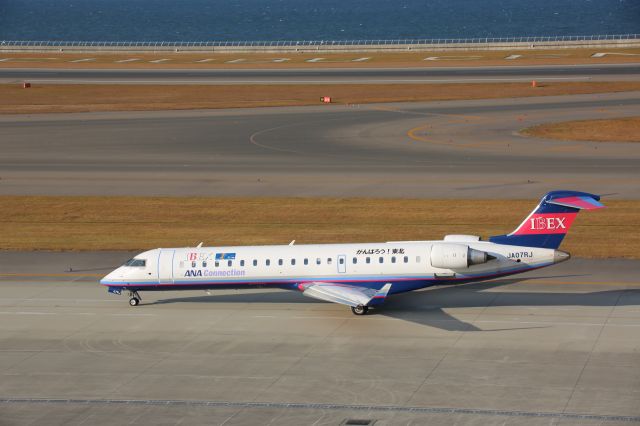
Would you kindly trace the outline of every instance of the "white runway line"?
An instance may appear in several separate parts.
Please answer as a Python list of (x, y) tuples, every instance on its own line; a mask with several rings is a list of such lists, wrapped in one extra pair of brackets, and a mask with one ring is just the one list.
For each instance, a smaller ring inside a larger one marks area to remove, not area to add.
[(423, 60), (425, 61), (454, 60), (458, 61), (473, 60), (478, 60), (484, 58), (481, 56), (447, 56), (443, 57), (435, 56), (431, 56), (433, 57), (428, 57)]
[(280, 63), (285, 62), (291, 60), (288, 58), (276, 58), (278, 59), (273, 59), (272, 62), (276, 63)]
[(0, 62), (6, 62), (11, 60), (13, 58), (2, 58), (4, 59), (0, 59)]
[(93, 61), (96, 59), (94, 58), (84, 58), (82, 59), (78, 59), (70, 61), (68, 62), (71, 63), (75, 63), (86, 62)]
[(224, 63), (239, 63), (244, 62), (247, 60), (245, 59), (242, 58), (238, 59), (227, 61)]
[(206, 58), (208, 59), (204, 59), (193, 61), (196, 63), (204, 63), (213, 61), (216, 59), (210, 58)]
[(504, 58), (506, 60), (512, 60), (517, 59), (522, 57), (522, 55), (516, 54), (512, 54), (514, 55), (510, 55)]
[(172, 60), (171, 59), (163, 58), (164, 59), (160, 59), (149, 61), (149, 63), (162, 63), (168, 61)]
[(362, 62), (367, 61), (372, 58), (368, 57), (363, 57), (361, 58), (353, 59), (352, 62)]
[(603, 52), (599, 52), (592, 55), (590, 56), (593, 58), (601, 58), (610, 55), (629, 56), (640, 56), (640, 54), (632, 53), (621, 53)]
[(118, 60), (114, 62), (116, 63), (126, 63), (131, 62), (138, 61), (141, 59), (135, 58), (131, 58), (129, 59)]
[(312, 58), (314, 59), (309, 59), (304, 62), (312, 63), (319, 62), (325, 60), (325, 58)]

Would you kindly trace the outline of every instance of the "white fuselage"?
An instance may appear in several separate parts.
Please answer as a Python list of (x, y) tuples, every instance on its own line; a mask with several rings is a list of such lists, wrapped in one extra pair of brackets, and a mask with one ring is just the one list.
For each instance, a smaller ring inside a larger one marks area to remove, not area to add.
[[(100, 283), (111, 288), (137, 290), (204, 289), (255, 286), (270, 286), (294, 289), (304, 283), (321, 281), (379, 289), (386, 283), (393, 283), (391, 293), (398, 293), (441, 283), (453, 283), (480, 280), (503, 275), (510, 275), (553, 264), (566, 259), (568, 255), (555, 249), (503, 245), (463, 238), (459, 240), (454, 238), (446, 241), (431, 241), (346, 244), (252, 246), (155, 249), (136, 255), (137, 266), (122, 266), (105, 277)], [(490, 260), (470, 266), (445, 268), (435, 266), (434, 253), (456, 246), (464, 245), (471, 249), (486, 253), (490, 256)]]

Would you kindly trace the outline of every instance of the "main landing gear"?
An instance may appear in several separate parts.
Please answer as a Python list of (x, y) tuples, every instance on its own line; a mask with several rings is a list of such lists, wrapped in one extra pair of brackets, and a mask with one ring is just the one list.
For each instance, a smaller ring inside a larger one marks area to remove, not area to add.
[(368, 306), (359, 305), (355, 307), (351, 307), (352, 313), (359, 316), (364, 315), (368, 312)]
[(134, 307), (139, 305), (141, 298), (138, 293), (137, 291), (130, 291), (129, 293), (130, 297), (129, 302), (130, 306)]

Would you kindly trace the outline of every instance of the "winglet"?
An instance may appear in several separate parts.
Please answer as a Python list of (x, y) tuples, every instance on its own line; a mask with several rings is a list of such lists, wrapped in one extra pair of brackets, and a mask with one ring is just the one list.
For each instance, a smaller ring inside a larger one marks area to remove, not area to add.
[(376, 292), (367, 305), (370, 306), (376, 305), (380, 304), (384, 302), (392, 286), (392, 283), (386, 283), (381, 289)]

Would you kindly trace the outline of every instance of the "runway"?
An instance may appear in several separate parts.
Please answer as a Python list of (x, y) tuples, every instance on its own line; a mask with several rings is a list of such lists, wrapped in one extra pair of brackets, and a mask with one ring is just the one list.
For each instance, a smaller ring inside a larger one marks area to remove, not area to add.
[(305, 298), (300, 293), (272, 290), (197, 292), (143, 293), (143, 306), (129, 308), (126, 298), (109, 295), (97, 283), (98, 277), (129, 257), (130, 253), (0, 253), (0, 416), (3, 424), (226, 424), (337, 425), (350, 419), (375, 420), (376, 426), (406, 424), (449, 424), (598, 425), (640, 423), (640, 344), (637, 337), (640, 326), (640, 283), (637, 278), (638, 261), (578, 259), (521, 276), (455, 287), (439, 287), (392, 297), (373, 316), (355, 317), (345, 307)]
[(0, 68), (0, 83), (13, 83), (27, 80), (34, 83), (113, 84), (355, 84), (422, 83), (440, 83), (509, 82), (537, 80), (542, 81), (620, 81), (638, 80), (640, 76), (640, 64), (600, 64), (596, 65), (495, 66), (491, 67), (426, 67), (404, 68), (378, 68), (250, 69), (60, 69), (34, 68)]
[(519, 136), (520, 129), (544, 122), (640, 115), (640, 93), (626, 93), (470, 101), (222, 110), (28, 115), (0, 117), (0, 194), (85, 195), (250, 196), (291, 196), (465, 198), (536, 198), (550, 189), (566, 188), (608, 194), (627, 199), (640, 199), (640, 144), (547, 141)]

